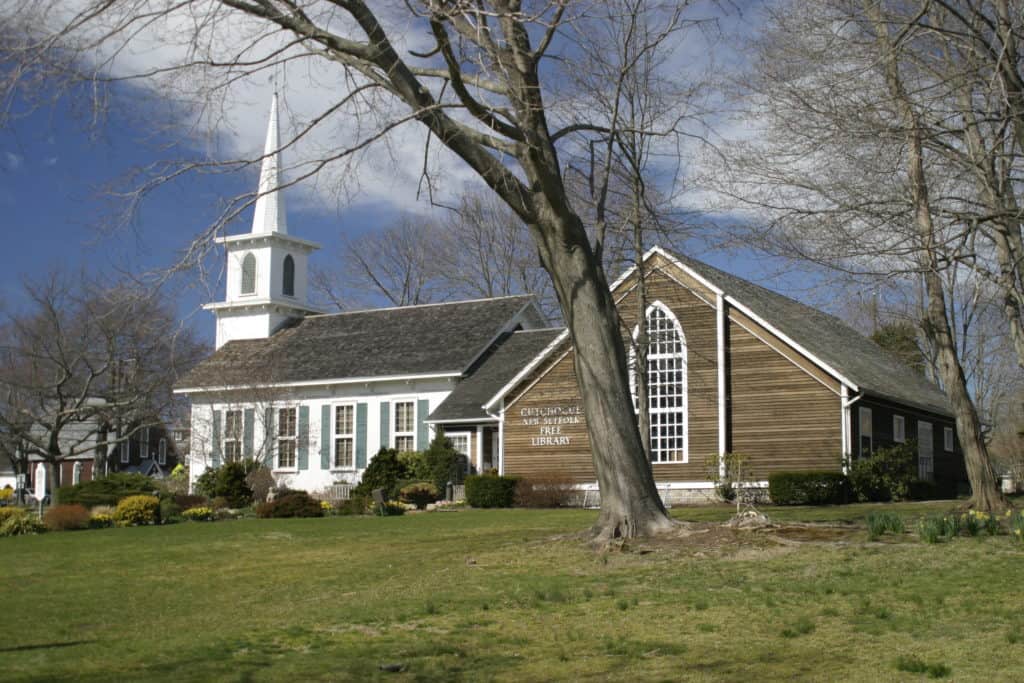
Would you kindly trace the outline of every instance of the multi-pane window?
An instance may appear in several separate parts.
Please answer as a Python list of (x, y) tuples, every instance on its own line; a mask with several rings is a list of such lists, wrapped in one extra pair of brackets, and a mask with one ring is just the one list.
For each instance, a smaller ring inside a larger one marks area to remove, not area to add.
[(394, 403), (394, 448), (400, 452), (413, 451), (415, 447), (415, 405), (413, 401), (405, 401)]
[(296, 437), (297, 433), (296, 418), (296, 408), (292, 407), (278, 409), (278, 435), (277, 446), (278, 468), (287, 469), (296, 467)]
[(162, 465), (166, 465), (167, 446), (166, 438), (161, 438), (159, 442), (158, 449), (158, 464)]
[(954, 451), (954, 430), (950, 427), (944, 427), (944, 450), (948, 452)]
[(934, 477), (933, 427), (931, 423), (923, 421), (918, 421), (918, 432), (919, 478), (930, 482)]
[[(687, 462), (686, 448), (688, 424), (687, 413), (687, 364), (685, 339), (678, 321), (660, 302), (655, 302), (648, 310), (646, 318), (648, 339), (647, 362), (647, 381), (650, 424), (650, 458), (652, 462)], [(634, 406), (636, 409), (636, 393), (634, 388)]]
[(130, 445), (128, 441), (123, 441), (117, 445), (118, 450), (120, 455), (120, 461), (123, 465), (130, 462)]
[(224, 412), (225, 420), (225, 427), (223, 449), (225, 462), (237, 462), (241, 460), (242, 452), (241, 446), (242, 430), (242, 410), (229, 410)]
[(894, 442), (901, 443), (905, 442), (905, 417), (898, 415), (893, 415), (893, 438)]
[(461, 432), (459, 433), (446, 433), (445, 435), (450, 441), (454, 451), (463, 456), (467, 472), (469, 471), (470, 461), (470, 434), (467, 432)]
[(354, 465), (354, 405), (348, 404), (335, 406), (334, 450), (333, 467), (339, 469), (352, 469)]
[(863, 407), (859, 407), (859, 448), (858, 452), (860, 457), (871, 457), (873, 450), (873, 416), (871, 408)]

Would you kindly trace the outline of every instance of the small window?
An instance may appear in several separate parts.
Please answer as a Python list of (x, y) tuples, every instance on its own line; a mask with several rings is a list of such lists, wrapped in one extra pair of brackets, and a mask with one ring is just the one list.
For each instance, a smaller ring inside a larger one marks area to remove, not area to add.
[(354, 456), (354, 406), (350, 404), (335, 406), (334, 452), (333, 469), (351, 469), (355, 467)]
[(141, 434), (140, 441), (140, 458), (148, 458), (151, 456), (150, 445), (150, 427), (145, 427)]
[(286, 255), (283, 264), (283, 272), (282, 293), (286, 296), (295, 296), (294, 282), (295, 278), (295, 264), (292, 255)]
[(225, 412), (225, 430), (223, 446), (224, 458), (225, 462), (237, 462), (241, 461), (242, 416), (242, 410), (229, 410)]
[(125, 441), (118, 444), (117, 446), (120, 456), (120, 461), (122, 464), (126, 464), (130, 462), (130, 448), (128, 442)]
[(893, 415), (893, 439), (895, 443), (904, 443), (906, 438), (905, 433), (905, 417), (898, 415)]
[(256, 261), (255, 256), (251, 253), (247, 253), (243, 259), (241, 271), (241, 295), (254, 294), (256, 289)]
[(415, 405), (413, 401), (406, 401), (394, 403), (394, 448), (401, 453), (415, 450)]
[(282, 408), (278, 410), (278, 439), (277, 444), (278, 456), (278, 469), (291, 469), (296, 467), (296, 437), (297, 431), (296, 410), (293, 406), (289, 408)]
[(954, 436), (954, 432), (953, 428), (949, 427), (944, 427), (944, 447), (945, 451), (950, 452), (954, 451), (955, 445)]
[(872, 409), (865, 407), (859, 407), (859, 450), (858, 452), (860, 457), (870, 457), (873, 451)]
[(445, 435), (450, 441), (454, 451), (463, 456), (467, 473), (469, 472), (471, 459), (470, 458), (470, 443), (471, 441), (469, 432), (459, 432), (457, 433), (445, 433)]
[(161, 438), (159, 442), (158, 449), (158, 464), (162, 465), (166, 465), (167, 445), (166, 438)]

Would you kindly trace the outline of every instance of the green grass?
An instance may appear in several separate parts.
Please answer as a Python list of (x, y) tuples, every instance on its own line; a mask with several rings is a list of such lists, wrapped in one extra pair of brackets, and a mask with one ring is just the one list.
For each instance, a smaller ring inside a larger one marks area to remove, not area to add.
[[(937, 675), (960, 681), (1011, 680), (1018, 676), (1024, 618), (1018, 608), (1024, 547), (1005, 536), (956, 539), (940, 545), (919, 544), (912, 535), (894, 543), (777, 543), (767, 534), (716, 529), (672, 542), (630, 544), (629, 550), (595, 553), (570, 534), (593, 522), (595, 512), (510, 510), (302, 520), (255, 520), (62, 533), (0, 539), (0, 667), (5, 681), (311, 681), (778, 680), (914, 681)], [(858, 522), (871, 510), (849, 508), (778, 509), (792, 518)], [(722, 509), (673, 510), (676, 517), (713, 519)], [(936, 511), (913, 504), (889, 507), (911, 518)]]

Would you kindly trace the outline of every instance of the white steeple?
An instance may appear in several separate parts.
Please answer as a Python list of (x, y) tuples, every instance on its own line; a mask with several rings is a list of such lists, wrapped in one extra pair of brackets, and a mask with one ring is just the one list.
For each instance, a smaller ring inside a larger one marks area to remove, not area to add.
[(308, 257), (320, 245), (288, 234), (280, 172), (280, 141), (278, 125), (278, 101), (276, 92), (272, 101), (252, 227), (250, 232), (216, 238), (217, 242), (225, 246), (227, 253), (226, 296), (224, 301), (204, 305), (217, 317), (216, 348), (232, 340), (268, 338), (290, 320), (320, 311), (308, 302)]
[(278, 97), (275, 91), (272, 100), (258, 188), (259, 196), (255, 205), (255, 212), (251, 234), (281, 233), (288, 234), (283, 192), (278, 191), (281, 184), (280, 165), (280, 139), (278, 117)]

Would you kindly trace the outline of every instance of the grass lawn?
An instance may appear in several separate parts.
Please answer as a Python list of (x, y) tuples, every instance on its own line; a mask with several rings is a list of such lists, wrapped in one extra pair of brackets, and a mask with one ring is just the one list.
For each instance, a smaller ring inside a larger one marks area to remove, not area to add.
[[(864, 530), (840, 528), (841, 535), (823, 541), (797, 542), (766, 532), (737, 532), (711, 524), (684, 538), (633, 545), (625, 552), (595, 553), (565, 534), (587, 527), (595, 512), (507, 510), (420, 514), (401, 517), (239, 521), (63, 533), (0, 539), (0, 672), (4, 681), (277, 681), (698, 680), (919, 681), (933, 676), (955, 681), (1010, 681), (1024, 677), (1024, 612), (1021, 601), (1024, 546), (1005, 537), (960, 538), (938, 545), (919, 544), (913, 535), (867, 544)], [(879, 505), (810, 509), (767, 509), (778, 518), (856, 522)], [(711, 521), (728, 517), (727, 508), (674, 510), (676, 518)], [(911, 517), (949, 504), (887, 506)], [(383, 664), (402, 664), (402, 673), (381, 672)]]

